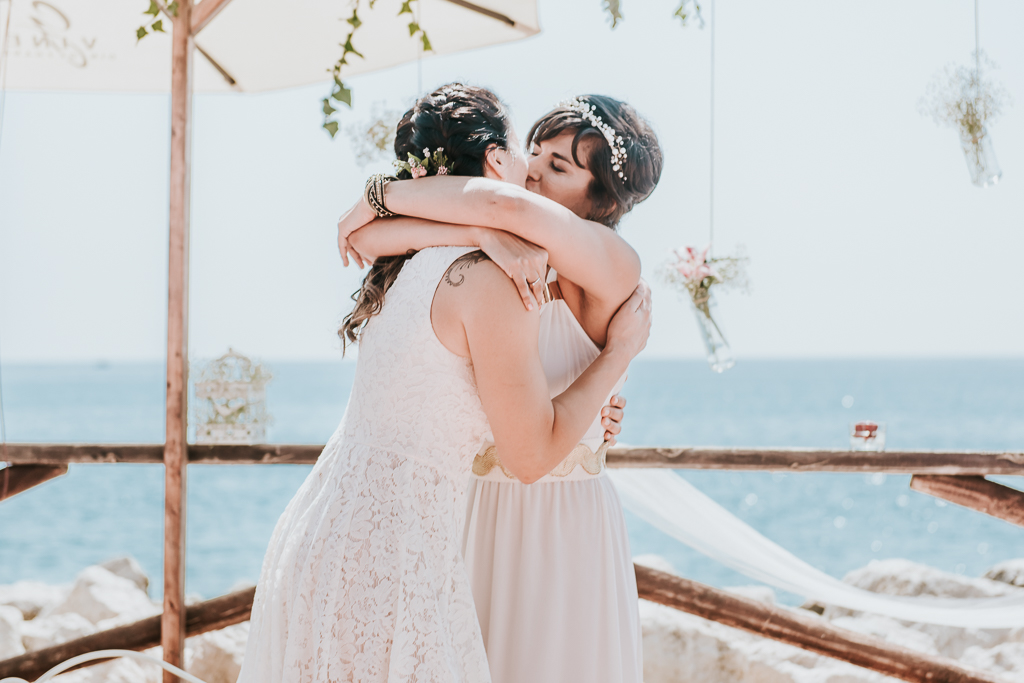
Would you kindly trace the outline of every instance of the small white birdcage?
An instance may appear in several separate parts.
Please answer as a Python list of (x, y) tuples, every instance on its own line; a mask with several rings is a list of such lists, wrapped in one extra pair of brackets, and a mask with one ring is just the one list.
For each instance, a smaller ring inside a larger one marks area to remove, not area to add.
[(266, 425), (271, 421), (266, 409), (265, 388), (272, 375), (264, 366), (229, 348), (227, 354), (198, 368), (195, 384), (195, 419), (197, 443), (243, 444), (262, 443), (266, 437)]

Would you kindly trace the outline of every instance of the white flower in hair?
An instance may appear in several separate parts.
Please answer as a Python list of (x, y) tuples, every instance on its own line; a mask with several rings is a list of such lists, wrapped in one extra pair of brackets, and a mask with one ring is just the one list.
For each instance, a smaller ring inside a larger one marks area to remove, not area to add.
[(560, 102), (560, 106), (574, 111), (601, 133), (608, 143), (612, 157), (612, 168), (618, 175), (621, 180), (626, 181), (623, 169), (627, 157), (623, 138), (608, 124), (603, 121), (602, 117), (595, 113), (596, 107), (592, 104), (577, 97)]

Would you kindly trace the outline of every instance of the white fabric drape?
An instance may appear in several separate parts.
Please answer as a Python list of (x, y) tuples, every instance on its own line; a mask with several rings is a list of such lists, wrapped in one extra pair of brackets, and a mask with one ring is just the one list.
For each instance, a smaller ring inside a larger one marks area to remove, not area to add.
[(826, 604), (893, 617), (901, 620), (971, 628), (1010, 628), (1024, 626), (1024, 588), (1003, 597), (960, 599), (894, 596), (875, 593), (851, 586), (813, 567), (754, 530), (672, 471), (648, 469), (628, 469), (609, 471), (625, 508), (668, 535), (735, 570), (764, 583)]

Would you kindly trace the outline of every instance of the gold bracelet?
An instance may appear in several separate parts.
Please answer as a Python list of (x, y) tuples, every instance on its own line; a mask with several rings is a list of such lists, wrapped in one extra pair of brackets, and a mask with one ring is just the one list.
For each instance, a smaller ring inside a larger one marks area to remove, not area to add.
[(384, 203), (385, 186), (398, 178), (381, 173), (373, 175), (368, 179), (364, 189), (364, 196), (368, 204), (374, 211), (377, 216), (381, 218), (392, 217), (397, 215), (387, 209)]

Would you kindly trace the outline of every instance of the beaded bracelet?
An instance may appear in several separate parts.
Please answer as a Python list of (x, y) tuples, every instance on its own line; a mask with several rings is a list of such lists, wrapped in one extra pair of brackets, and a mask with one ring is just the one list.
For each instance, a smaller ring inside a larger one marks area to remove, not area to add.
[(365, 186), (364, 192), (364, 196), (368, 204), (380, 218), (392, 217), (396, 215), (385, 207), (384, 200), (384, 189), (387, 184), (398, 179), (382, 173), (378, 173), (370, 176)]

